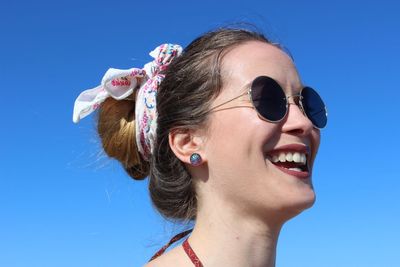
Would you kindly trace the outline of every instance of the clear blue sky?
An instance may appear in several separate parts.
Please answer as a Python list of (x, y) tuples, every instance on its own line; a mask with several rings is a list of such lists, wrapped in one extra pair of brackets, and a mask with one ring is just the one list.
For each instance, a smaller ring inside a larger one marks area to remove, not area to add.
[(118, 165), (103, 154), (96, 134), (93, 115), (77, 125), (72, 123), (72, 109), (75, 98), (82, 90), (96, 86), (109, 67), (121, 68), (140, 67), (150, 59), (148, 52), (163, 42), (176, 42), (184, 46), (201, 33), (227, 23), (245, 21), (254, 23), (268, 35), (290, 49), (304, 82), (318, 89), (329, 107), (329, 125), (322, 133), (322, 142), (313, 177), (318, 199), (316, 205), (285, 225), (278, 246), (277, 266), (315, 267), (400, 266), (398, 254), (400, 250), (400, 176), (398, 172), (400, 122), (399, 118), (400, 4), (396, 1), (315, 1), (255, 1), (188, 1), (15, 1), (1, 2), (0, 31), (1, 122), (0, 141), (0, 266), (15, 267), (81, 267), (142, 266), (180, 227), (165, 222), (151, 207), (145, 182), (133, 182)]

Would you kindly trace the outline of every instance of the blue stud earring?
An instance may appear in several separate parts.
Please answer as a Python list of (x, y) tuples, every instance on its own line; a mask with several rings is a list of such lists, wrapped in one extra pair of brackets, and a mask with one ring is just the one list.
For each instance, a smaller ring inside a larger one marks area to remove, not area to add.
[(202, 160), (200, 155), (197, 153), (193, 153), (190, 157), (190, 162), (192, 166), (196, 166), (200, 165)]

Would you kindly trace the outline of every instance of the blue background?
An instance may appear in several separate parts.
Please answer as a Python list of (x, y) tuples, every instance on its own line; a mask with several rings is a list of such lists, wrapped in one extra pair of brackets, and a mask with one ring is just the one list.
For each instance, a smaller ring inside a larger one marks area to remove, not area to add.
[(400, 25), (398, 1), (255, 1), (121, 1), (17, 1), (1, 1), (0, 32), (1, 121), (0, 142), (0, 266), (14, 267), (25, 266), (83, 266), (87, 267), (118, 266), (141, 266), (173, 235), (184, 227), (164, 221), (152, 208), (149, 200), (146, 181), (136, 182), (127, 177), (118, 163), (105, 157), (96, 134), (94, 116), (85, 119), (77, 125), (72, 123), (72, 111), (74, 100), (81, 91), (98, 85), (108, 67), (122, 68), (139, 67), (151, 59), (147, 53), (162, 42), (176, 42), (184, 46), (201, 33), (219, 26), (242, 21), (254, 23), (270, 37), (289, 48), (304, 82), (318, 89), (329, 107), (329, 125), (322, 133), (322, 141), (314, 172), (314, 182), (317, 193), (317, 201), (314, 207), (287, 223), (282, 231), (278, 246), (277, 266), (317, 267), (342, 266), (399, 266), (400, 236), (400, 176), (397, 172), (399, 153), (399, 97)]

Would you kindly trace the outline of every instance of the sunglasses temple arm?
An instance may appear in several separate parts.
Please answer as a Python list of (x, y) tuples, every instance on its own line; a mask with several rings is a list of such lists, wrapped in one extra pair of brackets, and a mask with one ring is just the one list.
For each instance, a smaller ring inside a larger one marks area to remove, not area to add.
[(211, 111), (230, 102), (232, 102), (232, 101), (237, 99), (247, 94), (249, 94), (249, 92), (246, 92), (242, 94), (227, 101), (217, 105), (218, 106), (215, 106), (209, 110)]

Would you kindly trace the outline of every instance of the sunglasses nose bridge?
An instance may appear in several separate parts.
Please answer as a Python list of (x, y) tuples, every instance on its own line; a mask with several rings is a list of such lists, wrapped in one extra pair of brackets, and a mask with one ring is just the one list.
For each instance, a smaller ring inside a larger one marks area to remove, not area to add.
[(287, 101), (287, 109), (289, 109), (289, 106), (292, 105), (298, 106), (298, 107), (303, 114), (303, 115), (307, 117), (303, 108), (301, 104), (302, 103), (298, 103), (292, 102)]
[[(286, 97), (287, 107), (288, 109), (290, 105), (296, 105), (307, 119), (309, 119), (308, 116), (307, 116), (302, 103), (303, 96), (301, 94), (298, 94), (294, 95), (290, 95)], [(290, 99), (293, 99), (291, 102)], [(297, 101), (295, 100), (297, 97)]]
[[(294, 95), (290, 95), (286, 96), (287, 103), (290, 105), (291, 104), (292, 104), (299, 105), (297, 104), (296, 104), (296, 100), (295, 100), (297, 97), (297, 102), (301, 102), (302, 98), (303, 98), (302, 95), (298, 94)], [(293, 99), (292, 103), (291, 101), (290, 103), (290, 99)]]
[[(295, 94), (297, 95), (292, 95), (286, 96), (287, 109), (288, 107), (289, 109), (289, 105), (297, 105), (304, 115), (305, 115), (305, 112), (302, 104), (302, 100), (303, 96), (299, 94)], [(293, 99), (291, 102), (290, 99)]]

